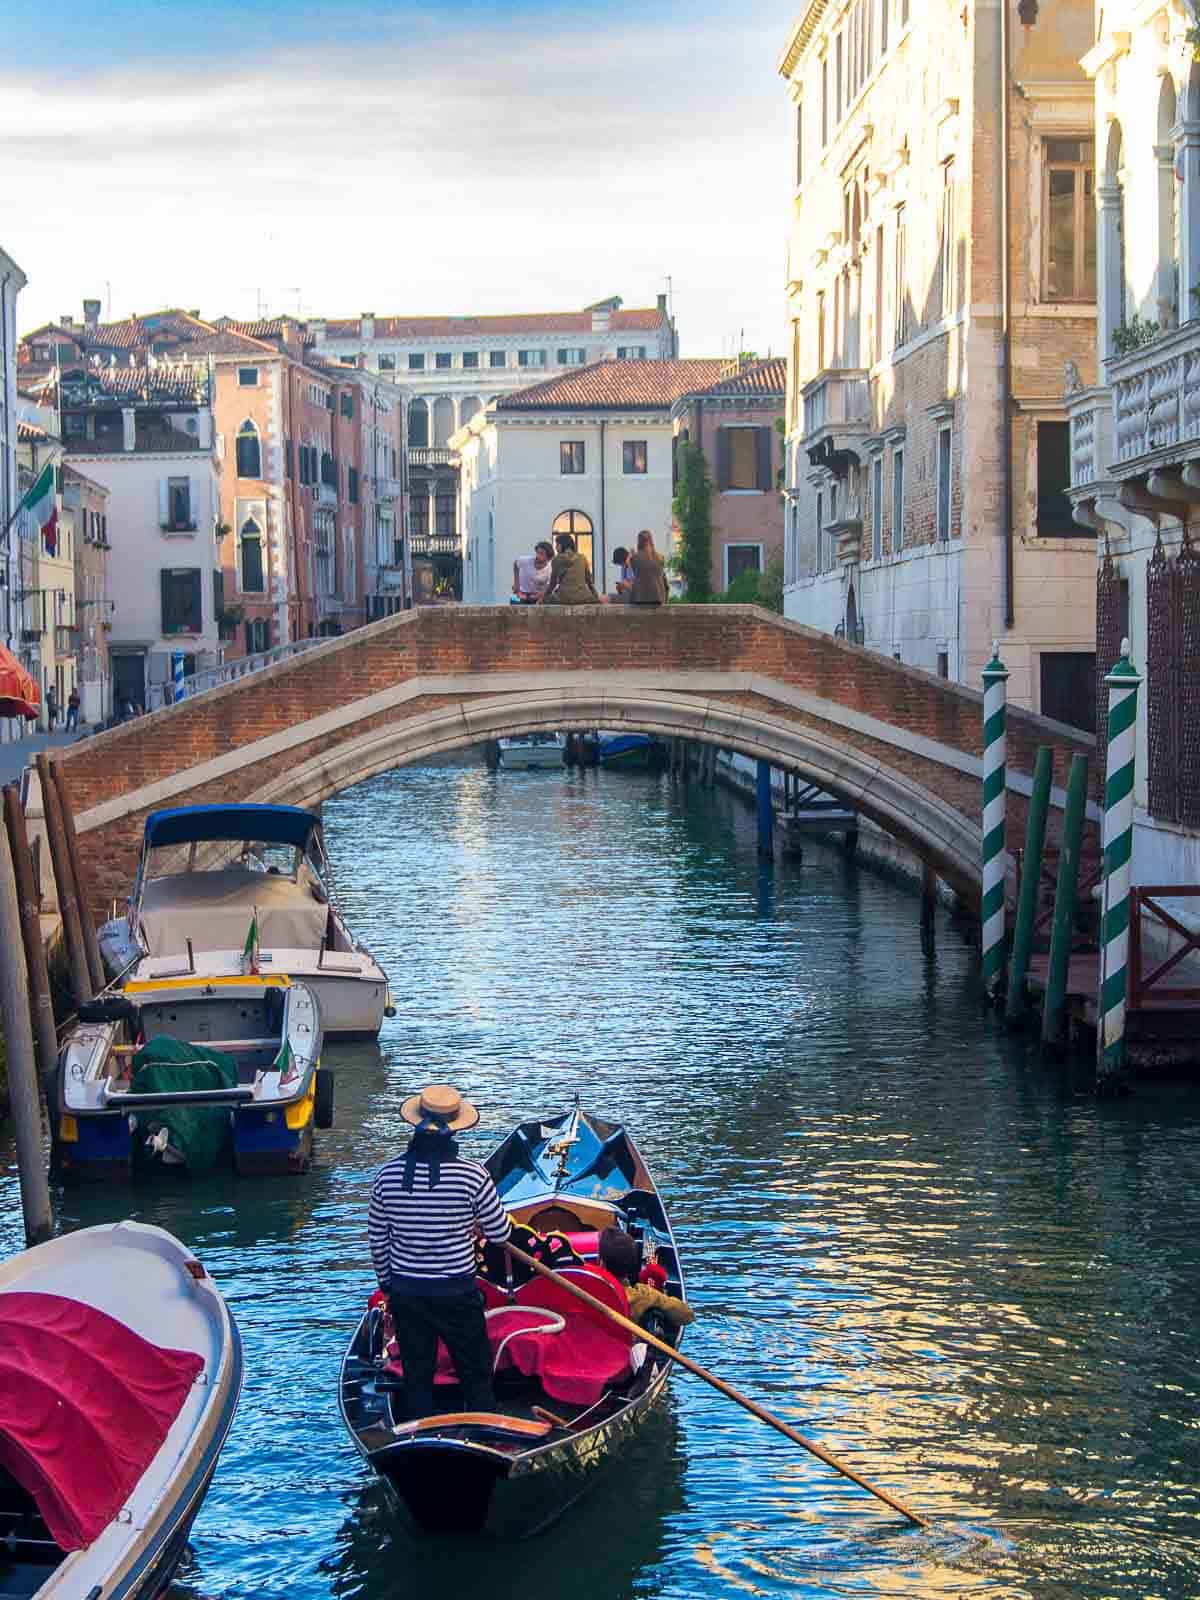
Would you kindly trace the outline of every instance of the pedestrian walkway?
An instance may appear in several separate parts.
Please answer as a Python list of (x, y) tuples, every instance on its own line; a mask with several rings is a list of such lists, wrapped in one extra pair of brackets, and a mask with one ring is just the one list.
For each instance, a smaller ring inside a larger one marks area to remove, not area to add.
[(6, 784), (18, 780), (24, 767), (32, 763), (39, 751), (61, 747), (73, 743), (86, 732), (82, 727), (79, 731), (46, 733), (36, 733), (18, 741), (0, 743), (0, 782)]

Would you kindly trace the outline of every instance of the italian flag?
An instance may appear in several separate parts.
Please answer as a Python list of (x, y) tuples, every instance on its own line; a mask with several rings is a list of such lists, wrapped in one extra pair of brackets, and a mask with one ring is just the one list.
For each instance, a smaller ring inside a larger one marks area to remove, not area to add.
[(242, 955), (243, 974), (258, 974), (260, 970), (259, 947), (259, 936), (256, 910), (255, 909), (246, 938)]
[(55, 554), (57, 539), (57, 511), (54, 468), (48, 463), (35, 482), (27, 492), (18, 510), (31, 512), (45, 541), (47, 551), (51, 555)]

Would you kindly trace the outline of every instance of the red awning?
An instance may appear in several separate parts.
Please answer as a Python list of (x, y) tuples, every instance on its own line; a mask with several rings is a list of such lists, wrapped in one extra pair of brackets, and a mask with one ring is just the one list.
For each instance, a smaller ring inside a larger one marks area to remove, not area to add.
[(156, 1454), (204, 1364), (195, 1353), (158, 1348), (113, 1318), (86, 1304), (54, 1295), (14, 1291), (0, 1294), (0, 1463), (32, 1496), (55, 1541), (67, 1552), (89, 1546), (120, 1510)]
[(0, 717), (15, 717), (36, 718), (40, 699), (37, 683), (8, 650), (0, 645)]

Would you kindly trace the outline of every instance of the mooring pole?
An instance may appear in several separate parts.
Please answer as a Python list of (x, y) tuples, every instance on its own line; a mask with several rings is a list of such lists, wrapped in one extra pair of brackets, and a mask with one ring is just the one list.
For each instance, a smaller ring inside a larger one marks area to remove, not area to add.
[(27, 1244), (34, 1245), (48, 1238), (53, 1230), (53, 1216), (43, 1152), (41, 1111), (20, 918), (7, 828), (0, 828), (0, 1015), (3, 1021), (10, 1103), (16, 1141), (19, 1181)]
[(1109, 692), (1107, 729), (1108, 741), (1104, 800), (1103, 849), (1104, 867), (1099, 986), (1097, 1010), (1097, 1080), (1102, 1084), (1116, 1077), (1124, 1064), (1136, 735), (1138, 690), (1142, 681), (1129, 659), (1129, 639), (1123, 639), (1120, 658), (1105, 679)]
[(1004, 975), (1006, 868), (1005, 822), (1006, 818), (1006, 686), (1009, 674), (998, 657), (998, 642), (994, 642), (992, 659), (983, 671), (984, 693), (983, 758), (982, 929), (982, 978), (989, 998), (996, 1000)]
[(56, 789), (72, 873), (74, 878), (84, 946), (93, 993), (98, 993), (105, 987), (105, 979), (92, 908), (91, 886), (88, 875), (84, 867), (74, 824), (73, 808), (60, 763), (48, 763), (49, 770)]
[(1086, 756), (1076, 754), (1072, 759), (1068, 783), (1059, 869), (1055, 895), (1052, 933), (1042, 1019), (1041, 1038), (1043, 1047), (1050, 1050), (1061, 1049), (1064, 1034), (1066, 998), (1083, 830), (1086, 814), (1088, 763)]
[(71, 867), (56, 786), (49, 771), (49, 763), (44, 753), (38, 753), (36, 766), (40, 782), (44, 819), (50, 849), (71, 977), (71, 987), (77, 1004), (90, 999), (93, 993), (81, 924), (74, 877)]
[(1039, 898), (1048, 810), (1053, 770), (1053, 751), (1048, 747), (1040, 747), (1037, 753), (1032, 793), (1029, 804), (1025, 846), (1015, 923), (1006, 1002), (1006, 1019), (1011, 1026), (1020, 1023), (1026, 1012), (1026, 980)]
[(757, 763), (756, 777), (757, 789), (758, 850), (760, 857), (773, 857), (774, 852), (773, 837), (774, 818), (771, 785), (771, 767), (768, 761), (759, 759)]
[(17, 894), (28, 983), (31, 994), (32, 1023), (43, 1084), (49, 1089), (57, 1069), (57, 1036), (31, 856), (23, 811), (16, 785), (7, 785), (3, 792), (4, 814)]

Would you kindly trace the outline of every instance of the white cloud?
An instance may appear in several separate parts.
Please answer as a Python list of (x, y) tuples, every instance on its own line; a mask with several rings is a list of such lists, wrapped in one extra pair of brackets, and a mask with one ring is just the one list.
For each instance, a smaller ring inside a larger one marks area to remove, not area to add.
[(743, 328), (748, 343), (781, 351), (788, 155), (786, 97), (774, 70), (786, 12), (756, 24), (693, 19), (632, 25), (608, 15), (585, 30), (449, 27), (386, 33), (364, 48), (281, 51), (270, 59), (87, 71), (37, 82), (0, 78), (0, 146), (8, 157), (0, 240), (30, 276), (19, 306), (22, 326), (32, 326), (111, 288), (113, 315), (172, 304), (252, 316), (260, 289), (270, 307), (348, 316), (361, 310), (458, 313), (577, 306), (611, 292), (645, 305), (673, 278), (676, 311), (686, 353), (725, 352)]

